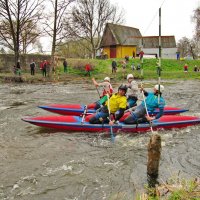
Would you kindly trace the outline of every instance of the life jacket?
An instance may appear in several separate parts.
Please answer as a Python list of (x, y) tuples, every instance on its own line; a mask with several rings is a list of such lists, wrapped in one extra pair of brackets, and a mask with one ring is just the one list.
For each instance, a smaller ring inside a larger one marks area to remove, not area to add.
[[(109, 95), (111, 96), (113, 92), (113, 89), (110, 83), (109, 86)], [(106, 95), (107, 95), (107, 91), (104, 87), (102, 95), (101, 97), (102, 97)]]

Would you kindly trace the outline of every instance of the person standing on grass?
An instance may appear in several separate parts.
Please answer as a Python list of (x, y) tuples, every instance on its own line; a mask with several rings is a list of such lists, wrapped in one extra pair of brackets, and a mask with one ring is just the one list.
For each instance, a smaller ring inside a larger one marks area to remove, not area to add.
[(139, 56), (140, 60), (142, 60), (144, 55), (144, 52), (142, 50), (139, 52)]
[(36, 65), (33, 59), (32, 62), (30, 64), (31, 75), (34, 75), (35, 73), (35, 69)]
[(42, 67), (42, 71), (43, 77), (46, 77), (47, 73), (47, 64), (48, 64), (46, 60), (44, 60)]
[(17, 75), (21, 76), (21, 70), (20, 61), (18, 59), (16, 67), (16, 71)]
[(68, 62), (67, 64), (66, 58), (63, 63), (64, 71), (64, 73), (67, 73), (67, 68)]
[(117, 68), (117, 63), (114, 59), (112, 62), (112, 73), (116, 74)]
[(91, 66), (88, 62), (85, 66), (86, 76), (88, 75), (90, 78), (91, 74)]
[(188, 72), (188, 67), (187, 63), (185, 63), (184, 68), (184, 72)]
[(198, 70), (198, 68), (196, 64), (194, 67), (194, 72), (197, 72)]

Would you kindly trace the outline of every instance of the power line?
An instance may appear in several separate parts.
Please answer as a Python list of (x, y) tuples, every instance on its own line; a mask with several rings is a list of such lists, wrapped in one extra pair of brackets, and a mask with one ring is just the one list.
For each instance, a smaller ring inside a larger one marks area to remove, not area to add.
[[(151, 21), (148, 26), (144, 32), (144, 36), (145, 34), (148, 30), (152, 24), (155, 19), (155, 17), (156, 19), (159, 11), (158, 9)], [(160, 7), (158, 8), (161, 8), (166, 0), (162, 0), (164, 1), (162, 2)]]

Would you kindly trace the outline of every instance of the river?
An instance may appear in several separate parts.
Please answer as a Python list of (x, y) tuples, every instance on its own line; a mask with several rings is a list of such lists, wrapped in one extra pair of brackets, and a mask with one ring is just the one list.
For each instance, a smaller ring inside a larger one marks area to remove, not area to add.
[[(134, 199), (136, 194), (143, 191), (144, 186), (147, 182), (146, 172), (147, 156), (147, 146), (151, 132), (139, 135), (132, 135), (122, 134), (118, 135), (114, 144), (111, 143), (109, 137), (105, 137), (104, 134), (78, 132), (76, 133), (71, 133), (42, 128), (32, 125), (21, 120), (23, 116), (55, 115), (37, 107), (39, 105), (45, 105), (51, 103), (79, 103), (86, 104), (95, 101), (98, 97), (98, 93), (92, 84), (87, 83), (81, 84), (46, 83), (44, 84), (4, 84), (0, 85), (0, 153), (0, 199), (9, 200), (15, 199), (26, 200), (75, 200)], [(162, 139), (162, 149), (159, 173), (159, 182), (163, 182), (172, 177), (177, 176), (190, 179), (196, 177), (200, 177), (200, 125), (177, 130), (163, 131), (158, 131)], [(167, 105), (184, 108), (188, 108), (189, 112), (183, 114), (200, 116), (200, 81), (164, 81), (165, 89), (164, 95)]]

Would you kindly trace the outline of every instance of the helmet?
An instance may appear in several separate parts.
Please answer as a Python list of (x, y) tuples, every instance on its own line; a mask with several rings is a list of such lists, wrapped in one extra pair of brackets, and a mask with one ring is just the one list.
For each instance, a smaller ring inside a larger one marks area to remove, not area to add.
[(160, 92), (163, 92), (164, 90), (164, 86), (163, 85), (158, 85), (158, 84), (154, 86), (154, 89), (158, 91), (159, 90), (159, 86), (160, 86)]
[(133, 78), (135, 77), (131, 74), (128, 74), (127, 77), (127, 81), (129, 78)]
[(110, 78), (109, 77), (105, 77), (104, 80), (105, 81), (106, 81), (110, 82)]
[(118, 87), (118, 92), (120, 90), (124, 90), (126, 94), (127, 90), (127, 89), (126, 85), (120, 85), (119, 89)]

